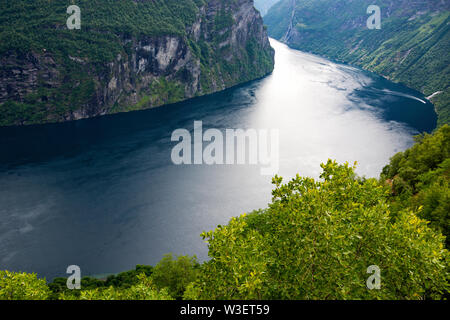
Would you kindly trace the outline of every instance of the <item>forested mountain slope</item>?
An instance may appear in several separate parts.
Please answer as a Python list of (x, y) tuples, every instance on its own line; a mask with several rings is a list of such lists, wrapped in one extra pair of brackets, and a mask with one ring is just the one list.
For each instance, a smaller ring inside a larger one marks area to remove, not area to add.
[(261, 77), (272, 71), (274, 62), (273, 55), (260, 14), (254, 9), (252, 0), (120, 0), (80, 0), (76, 2), (81, 12), (81, 29), (69, 30), (65, 23), (70, 16), (66, 11), (73, 1), (63, 0), (2, 0), (0, 7), (0, 126), (67, 121), (118, 112), (148, 108), (218, 91), (237, 84)]
[[(431, 98), (437, 109), (439, 125), (450, 122), (450, 0), (431, 0), (423, 1), (401, 0), (380, 1), (366, 0), (282, 0), (274, 6), (264, 18), (269, 30), (269, 35), (286, 43), (291, 47), (325, 56), (330, 58), (359, 66), (382, 75), (394, 81), (401, 82), (422, 92), (427, 96), (440, 92)], [(367, 28), (367, 21), (371, 14), (367, 14), (368, 5), (378, 5), (381, 9), (381, 30)]]

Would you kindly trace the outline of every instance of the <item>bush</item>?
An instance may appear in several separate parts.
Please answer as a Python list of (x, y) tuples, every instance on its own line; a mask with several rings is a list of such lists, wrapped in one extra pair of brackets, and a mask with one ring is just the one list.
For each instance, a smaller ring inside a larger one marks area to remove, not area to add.
[[(389, 190), (375, 179), (361, 179), (356, 176), (353, 167), (329, 161), (323, 167), (322, 181), (297, 176), (285, 185), (279, 177), (274, 178), (273, 200), (267, 210), (235, 218), (226, 226), (220, 226), (215, 230), (202, 234), (208, 241), (211, 260), (203, 265), (199, 278), (186, 294), (189, 298), (210, 299), (412, 299), (441, 298), (448, 288), (448, 271), (449, 253), (443, 246), (444, 237), (427, 226), (428, 222), (417, 217), (417, 213), (410, 210), (398, 211), (396, 219), (392, 219), (388, 200)], [(367, 290), (366, 283), (368, 277), (367, 270), (372, 264), (381, 268), (381, 290)]]

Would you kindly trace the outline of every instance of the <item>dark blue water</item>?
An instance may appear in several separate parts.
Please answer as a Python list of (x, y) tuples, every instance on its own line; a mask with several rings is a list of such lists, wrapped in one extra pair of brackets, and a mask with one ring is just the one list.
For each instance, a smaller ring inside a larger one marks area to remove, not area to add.
[(131, 269), (137, 264), (155, 264), (167, 253), (198, 255), (200, 260), (207, 259), (207, 247), (199, 236), (201, 232), (226, 223), (230, 218), (252, 210), (265, 207), (271, 198), (271, 177), (260, 175), (260, 167), (256, 165), (196, 166), (174, 166), (171, 161), (171, 151), (175, 143), (170, 141), (172, 132), (179, 128), (193, 129), (194, 120), (202, 120), (205, 128), (279, 129), (280, 133), (280, 175), (288, 178), (297, 174), (318, 177), (321, 163), (331, 158), (341, 161), (359, 161), (358, 174), (376, 177), (392, 155), (411, 146), (413, 142), (412, 136), (423, 131), (430, 131), (437, 125), (433, 107), (421, 94), (361, 70), (337, 64), (312, 55), (289, 49), (276, 41), (271, 41), (276, 50), (276, 67), (273, 74), (263, 79), (224, 92), (178, 104), (145, 111), (60, 124), (0, 129), (0, 269), (35, 272), (50, 279), (64, 274), (68, 265), (80, 265), (83, 275), (114, 273)]

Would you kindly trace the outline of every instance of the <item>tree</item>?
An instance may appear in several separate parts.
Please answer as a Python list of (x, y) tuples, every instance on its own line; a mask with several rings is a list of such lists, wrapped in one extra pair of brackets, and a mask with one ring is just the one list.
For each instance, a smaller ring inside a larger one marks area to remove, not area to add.
[(67, 291), (61, 294), (60, 299), (63, 300), (174, 300), (169, 294), (167, 289), (158, 290), (151, 279), (144, 274), (140, 274), (138, 278), (137, 284), (129, 288), (118, 288), (114, 287), (104, 288), (100, 288), (89, 290), (80, 291), (78, 295)]
[[(330, 161), (322, 165), (323, 171), (320, 181), (298, 176), (286, 184), (282, 184), (282, 178), (274, 177), (273, 200), (268, 209), (232, 219), (228, 226), (220, 226), (215, 230), (202, 234), (209, 244), (210, 260), (203, 265), (198, 279), (186, 292), (186, 297), (204, 299), (413, 299), (440, 298), (448, 288), (448, 273), (449, 253), (444, 247), (444, 236), (428, 227), (428, 222), (417, 217), (417, 212), (406, 210), (399, 211), (395, 219), (391, 216), (388, 187), (374, 179), (362, 179), (357, 177), (353, 167)], [(368, 266), (377, 265), (381, 271), (381, 290), (370, 290), (366, 287)]]

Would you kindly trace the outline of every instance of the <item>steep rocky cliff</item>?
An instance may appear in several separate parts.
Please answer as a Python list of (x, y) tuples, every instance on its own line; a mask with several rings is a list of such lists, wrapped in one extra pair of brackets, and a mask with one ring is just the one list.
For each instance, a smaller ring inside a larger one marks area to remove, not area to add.
[(0, 6), (2, 14), (0, 21), (2, 28), (0, 35), (0, 125), (20, 125), (74, 120), (119, 112), (149, 108), (211, 93), (264, 76), (273, 70), (274, 58), (260, 14), (254, 9), (252, 0), (139, 0), (88, 0), (77, 1), (81, 11), (81, 30), (68, 30), (66, 26), (66, 8), (72, 2), (59, 0), (51, 2), (39, 0), (31, 4), (21, 0), (4, 0)]
[[(435, 104), (440, 125), (450, 122), (450, 0), (428, 0), (424, 1), (398, 0), (375, 1), (371, 0), (282, 0), (272, 7), (264, 19), (269, 29), (269, 35), (286, 43), (294, 48), (322, 55), (332, 59), (356, 65), (377, 73), (397, 82), (401, 82), (424, 93)], [(366, 25), (370, 14), (366, 14), (369, 5), (378, 5), (381, 10), (381, 29), (369, 30)]]

